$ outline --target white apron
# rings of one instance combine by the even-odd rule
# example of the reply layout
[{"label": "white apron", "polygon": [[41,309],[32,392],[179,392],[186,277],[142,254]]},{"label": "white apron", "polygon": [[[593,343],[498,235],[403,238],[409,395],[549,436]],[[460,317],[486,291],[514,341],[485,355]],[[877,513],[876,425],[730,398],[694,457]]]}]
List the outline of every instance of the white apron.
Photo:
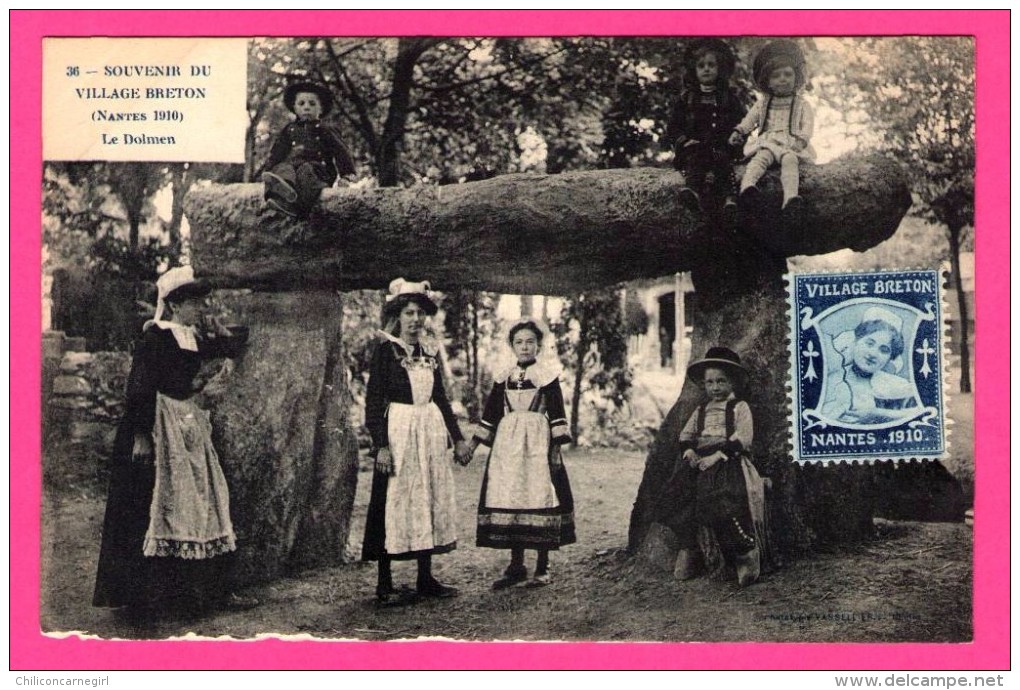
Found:
[{"label": "white apron", "polygon": [[389,447],[393,458],[394,474],[388,479],[385,514],[385,550],[390,554],[426,550],[456,542],[456,506],[452,464],[447,452],[448,435],[442,414],[431,398],[434,382],[434,371],[429,368],[408,368],[414,404],[390,403],[387,410]]},{"label": "white apron", "polygon": [[509,409],[499,423],[488,462],[488,476],[484,504],[486,508],[517,509],[536,509],[553,508],[559,505],[551,479],[549,466],[550,426],[544,414],[528,411],[539,390],[506,390]]},{"label": "white apron", "polygon": [[150,520],[143,544],[143,553],[147,556],[168,556],[189,559],[211,558],[235,549],[235,536],[230,519],[228,487],[212,442],[209,415],[191,400],[179,400],[157,393],[155,422],[153,431],[154,445],[155,482],[150,510]]}]

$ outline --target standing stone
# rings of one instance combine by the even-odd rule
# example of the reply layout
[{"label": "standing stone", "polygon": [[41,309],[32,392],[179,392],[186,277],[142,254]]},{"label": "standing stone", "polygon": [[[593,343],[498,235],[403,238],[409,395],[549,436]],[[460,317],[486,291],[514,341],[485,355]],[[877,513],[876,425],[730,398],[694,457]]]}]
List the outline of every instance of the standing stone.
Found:
[{"label": "standing stone", "polygon": [[213,298],[231,315],[229,320],[250,328],[248,346],[223,385],[223,393],[209,396],[208,405],[212,410],[213,438],[231,490],[231,512],[239,539],[236,577],[240,585],[266,581],[300,567],[336,564],[343,561],[357,479],[357,440],[349,417],[350,399],[341,349],[341,299],[333,292],[264,293],[241,291],[218,291]]}]

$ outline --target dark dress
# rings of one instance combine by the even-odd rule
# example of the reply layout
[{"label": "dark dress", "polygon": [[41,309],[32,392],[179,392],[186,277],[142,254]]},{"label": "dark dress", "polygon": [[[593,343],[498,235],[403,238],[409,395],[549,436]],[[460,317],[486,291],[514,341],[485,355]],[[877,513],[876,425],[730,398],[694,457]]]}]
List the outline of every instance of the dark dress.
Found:
[{"label": "dark dress", "polygon": [[[721,198],[736,193],[736,183],[733,168],[734,150],[728,145],[728,139],[747,111],[732,89],[723,89],[710,93],[704,93],[696,89],[689,89],[682,92],[675,104],[666,130],[665,141],[675,152],[674,167],[685,175],[687,185],[700,194]],[[683,146],[689,140],[697,140],[698,144]]]},{"label": "dark dress", "polygon": [[[145,556],[143,552],[156,480],[156,463],[132,460],[135,433],[148,434],[151,442],[157,414],[157,394],[184,402],[195,394],[195,380],[204,359],[239,356],[244,344],[244,337],[197,338],[198,352],[182,349],[170,330],[155,325],[146,330],[136,347],[127,386],[125,412],[116,434],[111,461],[111,472],[93,602],[96,607],[157,606],[199,609],[226,595],[226,556],[202,557]],[[220,551],[228,547],[212,545]]]},{"label": "dark dress", "polygon": [[517,368],[495,384],[488,398],[476,439],[481,443],[492,447],[485,469],[479,501],[476,542],[480,547],[546,549],[553,550],[576,541],[571,488],[561,453],[561,446],[571,440],[568,428],[562,394],[556,372],[540,366],[531,366],[524,369]]},{"label": "dark dress", "polygon": [[[728,557],[744,554],[755,547],[760,529],[753,520],[747,475],[751,468],[749,448],[733,436],[738,424],[734,418],[742,414],[747,430],[752,427],[751,413],[747,403],[732,396],[726,403],[702,403],[687,422],[682,433],[676,467],[657,503],[654,521],[667,525],[676,535],[681,549],[694,549],[697,545],[697,532],[699,525],[714,529],[722,551]],[[692,449],[700,458],[721,451],[726,457],[703,471],[689,465],[682,455]],[[706,419],[714,419],[715,429],[706,429]],[[749,432],[744,432],[749,445]]]},{"label": "dark dress", "polygon": [[[335,128],[319,120],[296,120],[286,126],[275,139],[266,164],[266,170],[284,179],[297,193],[297,200],[276,199],[286,206],[291,207],[300,215],[306,214],[318,200],[322,190],[333,185],[338,177],[353,174],[355,170],[351,156]],[[276,198],[273,192],[267,188],[266,199]]]},{"label": "dark dress", "polygon": [[[448,552],[456,548],[455,526],[456,510],[451,459],[447,451],[450,440],[457,442],[463,438],[442,382],[440,362],[436,353],[428,352],[420,345],[412,346],[409,353],[400,340],[385,339],[377,345],[372,360],[366,398],[366,424],[373,441],[373,457],[383,447],[389,448],[398,467],[396,476],[374,471],[361,560],[372,561],[385,557],[396,560],[407,560],[430,554]],[[400,522],[401,533],[391,535],[391,543],[397,540],[404,545],[387,551],[387,524],[393,525]],[[403,513],[387,517],[387,506],[398,506]],[[414,443],[404,443],[408,435],[417,435]]]}]

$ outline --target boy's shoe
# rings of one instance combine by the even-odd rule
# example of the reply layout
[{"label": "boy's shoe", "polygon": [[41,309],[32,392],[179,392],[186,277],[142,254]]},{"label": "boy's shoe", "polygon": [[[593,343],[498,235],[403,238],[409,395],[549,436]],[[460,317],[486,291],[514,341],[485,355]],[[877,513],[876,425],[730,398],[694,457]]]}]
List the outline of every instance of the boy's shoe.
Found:
[{"label": "boy's shoe", "polygon": [[527,588],[538,588],[546,586],[550,584],[552,580],[550,574],[547,572],[539,574],[537,572],[524,586]]},{"label": "boy's shoe", "polygon": [[679,580],[688,580],[696,577],[698,569],[698,559],[693,549],[682,549],[678,552],[674,570],[674,577]]},{"label": "boy's shoe", "polygon": [[422,597],[439,598],[451,598],[459,595],[459,590],[455,587],[444,585],[434,578],[431,578],[417,586],[417,594]]},{"label": "boy's shoe", "polygon": [[524,582],[528,580],[527,568],[522,566],[521,568],[508,567],[504,573],[503,577],[496,581],[492,585],[492,590],[497,591],[509,588]]},{"label": "boy's shoe", "polygon": [[745,210],[750,210],[755,208],[760,201],[761,193],[760,189],[756,185],[752,185],[740,191],[739,196],[739,206]]},{"label": "boy's shoe", "polygon": [[294,188],[287,180],[276,174],[271,172],[266,172],[262,174],[262,179],[265,186],[265,194],[267,199],[274,197],[278,197],[289,203],[293,203],[297,200],[298,196],[297,192]]},{"label": "boy's shoe", "polygon": [[738,205],[735,197],[731,195],[726,197],[722,211],[724,227],[735,231],[738,223]]},{"label": "boy's shoe", "polygon": [[417,602],[418,598],[418,594],[407,586],[403,586],[397,590],[381,591],[377,591],[375,605],[378,608],[392,608],[408,606]]},{"label": "boy's shoe", "polygon": [[750,551],[735,558],[735,562],[739,587],[745,587],[754,583],[760,577],[760,554],[759,549],[755,548]]},{"label": "boy's shoe", "polygon": [[689,187],[683,187],[679,193],[679,199],[681,204],[692,212],[699,212],[702,210],[700,200],[698,195],[694,190]]},{"label": "boy's shoe", "polygon": [[292,218],[298,218],[298,213],[293,208],[278,199],[273,198],[266,201],[266,207],[272,211],[284,216]]},{"label": "boy's shoe", "polygon": [[799,228],[803,222],[804,218],[805,203],[802,197],[798,196],[794,196],[787,201],[782,210],[785,224],[794,228]]}]

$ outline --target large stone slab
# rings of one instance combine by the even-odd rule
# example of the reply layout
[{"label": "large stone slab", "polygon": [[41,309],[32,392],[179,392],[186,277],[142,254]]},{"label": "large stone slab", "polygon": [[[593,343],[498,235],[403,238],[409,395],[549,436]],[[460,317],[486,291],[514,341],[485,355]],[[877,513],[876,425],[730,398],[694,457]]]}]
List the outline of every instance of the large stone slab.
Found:
[{"label": "large stone slab", "polygon": [[[517,174],[450,186],[418,186],[406,189],[326,189],[319,207],[307,221],[275,221],[261,213],[263,188],[261,184],[212,186],[192,190],[186,201],[197,273],[221,284],[277,290],[316,287],[348,289],[384,287],[395,275],[430,279],[438,289],[467,288],[518,294],[570,294],[631,279],[660,276],[697,267],[705,257],[717,254],[730,233],[718,221],[687,210],[679,199],[680,176],[669,169],[642,168],[565,173],[557,175]],[[892,161],[877,156],[842,159],[822,166],[804,166],[801,191],[808,204],[805,224],[799,228],[785,227],[779,210],[781,195],[777,176],[770,174],[762,183],[764,200],[755,232],[759,242],[777,256],[825,253],[843,248],[866,249],[891,236],[911,202],[904,175]]]}]

